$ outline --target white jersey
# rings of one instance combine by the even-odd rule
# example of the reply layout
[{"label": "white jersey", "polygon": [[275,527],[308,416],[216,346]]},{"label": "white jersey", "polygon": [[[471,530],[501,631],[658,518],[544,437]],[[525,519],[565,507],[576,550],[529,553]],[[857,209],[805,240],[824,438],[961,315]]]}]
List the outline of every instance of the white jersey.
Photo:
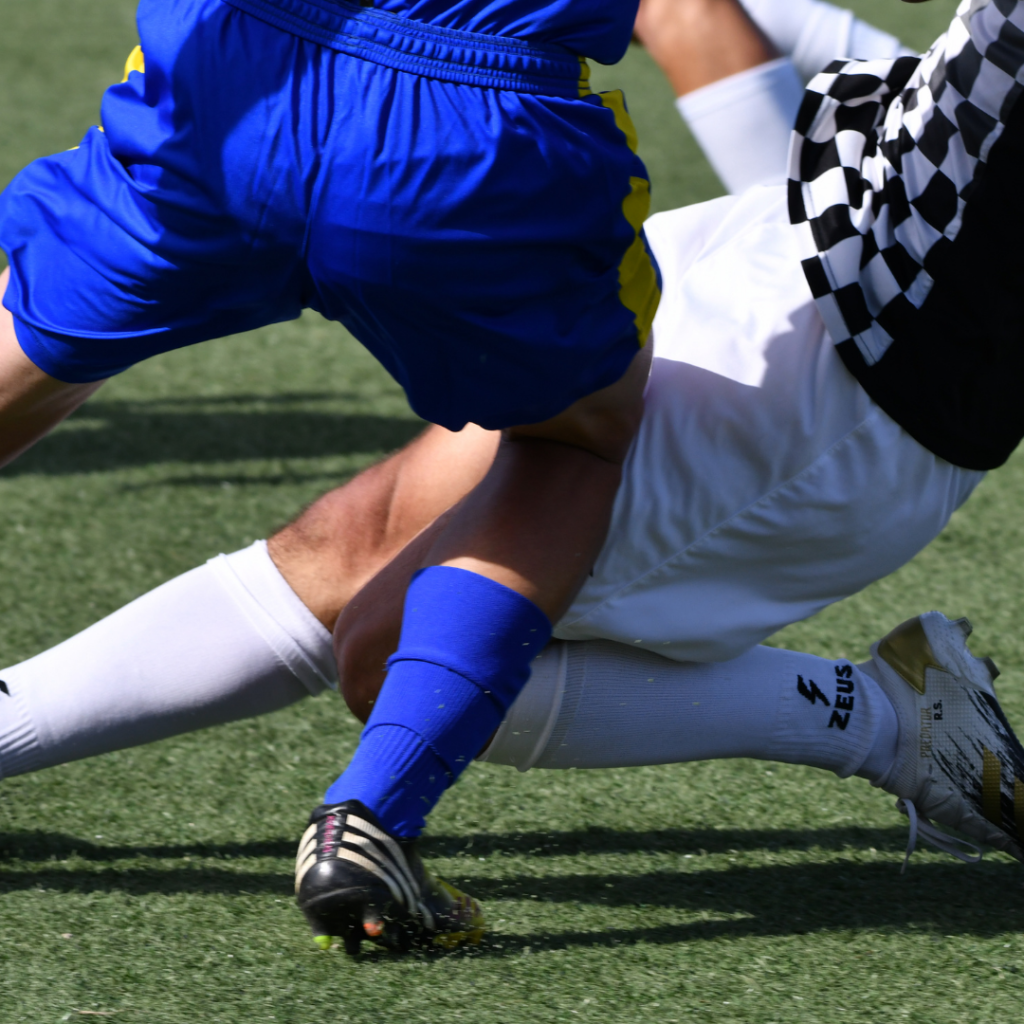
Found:
[{"label": "white jersey", "polygon": [[782,185],[656,215],[646,223],[647,236],[662,270],[664,291],[653,334],[655,350],[644,421],[626,465],[607,541],[585,586],[554,632],[561,639],[605,638],[639,646],[683,662],[731,659],[786,626],[894,571],[934,538],[984,475],[941,461],[912,439],[868,397],[836,355],[805,280]]}]

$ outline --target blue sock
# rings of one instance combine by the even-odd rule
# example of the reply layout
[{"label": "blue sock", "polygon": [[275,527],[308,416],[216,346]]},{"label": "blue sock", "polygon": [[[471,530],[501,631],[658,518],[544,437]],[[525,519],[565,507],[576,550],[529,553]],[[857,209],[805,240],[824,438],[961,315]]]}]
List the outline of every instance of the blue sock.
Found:
[{"label": "blue sock", "polygon": [[432,567],[415,574],[407,592],[399,650],[388,661],[388,674],[349,766],[325,793],[326,804],[356,798],[370,808],[393,835],[417,836],[425,826],[425,816],[486,743],[529,678],[530,664],[550,639],[551,623],[535,604],[518,593],[476,573],[449,567]]}]

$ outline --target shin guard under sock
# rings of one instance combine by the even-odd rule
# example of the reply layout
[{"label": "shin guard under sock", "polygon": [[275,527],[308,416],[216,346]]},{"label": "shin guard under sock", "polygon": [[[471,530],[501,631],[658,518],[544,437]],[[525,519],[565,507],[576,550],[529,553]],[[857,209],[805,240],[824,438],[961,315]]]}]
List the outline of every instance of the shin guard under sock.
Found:
[{"label": "shin guard under sock", "polygon": [[430,567],[415,575],[407,593],[399,649],[388,662],[389,672],[350,765],[324,796],[327,804],[356,798],[370,808],[393,835],[415,836],[423,829],[426,815],[486,743],[529,678],[531,661],[542,651],[550,636],[551,624],[534,602],[484,576],[452,567]]}]

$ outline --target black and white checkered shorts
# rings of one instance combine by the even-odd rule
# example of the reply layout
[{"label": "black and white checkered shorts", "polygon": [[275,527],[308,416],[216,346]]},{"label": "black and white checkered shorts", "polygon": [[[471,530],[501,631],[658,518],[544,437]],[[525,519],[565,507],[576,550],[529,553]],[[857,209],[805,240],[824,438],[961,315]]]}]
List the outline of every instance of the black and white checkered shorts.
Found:
[{"label": "black and white checkered shorts", "polygon": [[[963,0],[948,30],[924,56],[885,60],[836,62],[810,82],[796,124],[790,151],[789,198],[791,219],[800,235],[804,271],[827,327],[847,362],[865,385],[881,376],[867,372],[885,357],[895,341],[919,331],[920,312],[951,263],[950,257],[990,158],[1024,90],[1024,0]],[[908,429],[935,450],[932,430],[906,423]],[[890,414],[902,422],[900,415],[883,401]],[[952,422],[942,430],[962,429]]]}]

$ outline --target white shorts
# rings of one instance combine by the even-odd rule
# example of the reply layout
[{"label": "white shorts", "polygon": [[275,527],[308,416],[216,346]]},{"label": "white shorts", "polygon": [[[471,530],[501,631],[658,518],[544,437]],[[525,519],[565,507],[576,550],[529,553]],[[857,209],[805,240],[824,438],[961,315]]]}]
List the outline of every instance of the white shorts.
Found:
[{"label": "white shorts", "polygon": [[824,328],[801,270],[796,234],[788,219],[785,186],[763,188],[651,217],[645,228],[663,273],[664,293],[654,327],[655,355],[642,428],[627,463],[608,538],[588,581],[554,633],[561,639],[606,638],[642,647],[679,661],[718,661],[733,658],[788,624],[801,620],[898,569],[936,536],[985,474],[959,468],[931,454],[884,413],[846,370]]}]

